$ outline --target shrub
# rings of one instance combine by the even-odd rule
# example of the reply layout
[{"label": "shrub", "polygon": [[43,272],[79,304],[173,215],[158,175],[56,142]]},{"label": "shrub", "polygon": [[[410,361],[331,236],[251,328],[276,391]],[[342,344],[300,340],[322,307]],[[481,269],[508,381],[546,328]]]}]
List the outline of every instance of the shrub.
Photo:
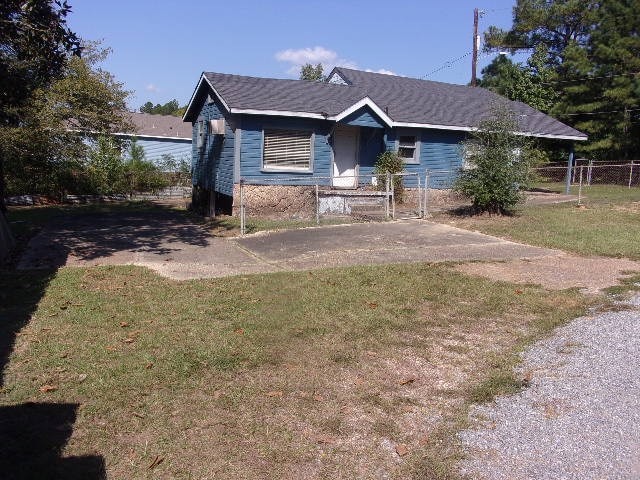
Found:
[{"label": "shrub", "polygon": [[[380,190],[386,190],[386,173],[395,174],[402,173],[405,164],[396,151],[385,151],[378,156],[374,168],[374,173],[377,178],[377,188]],[[391,180],[392,184],[391,186],[397,201],[401,202],[404,190],[403,180],[402,176],[394,175]]]},{"label": "shrub", "polygon": [[471,199],[475,213],[484,213],[509,214],[522,199],[521,190],[528,187],[530,182],[531,146],[526,138],[513,132],[519,131],[515,115],[504,105],[498,104],[491,107],[491,116],[480,122],[478,129],[472,133],[470,139],[462,142],[462,149],[466,164],[454,185],[454,189]]}]

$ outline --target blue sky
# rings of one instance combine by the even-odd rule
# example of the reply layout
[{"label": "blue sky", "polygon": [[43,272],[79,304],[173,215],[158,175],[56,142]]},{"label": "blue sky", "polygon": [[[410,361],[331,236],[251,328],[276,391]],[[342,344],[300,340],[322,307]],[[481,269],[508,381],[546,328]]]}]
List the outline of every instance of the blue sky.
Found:
[{"label": "blue sky", "polygon": [[[103,39],[103,45],[113,48],[113,53],[103,66],[134,92],[129,101],[130,109],[136,109],[147,101],[161,104],[175,97],[182,105],[188,101],[202,71],[210,71],[279,78],[296,78],[300,63],[321,61],[328,69],[337,64],[356,68],[383,71],[419,78],[431,73],[427,79],[462,84],[470,80],[471,56],[446,66],[448,62],[468,53],[472,47],[473,8],[477,7],[486,11],[480,22],[480,32],[492,25],[509,28],[514,0],[494,0],[481,3],[464,0],[435,1],[423,0],[322,0],[219,1],[115,0],[71,0],[73,12],[68,19],[69,27],[83,38],[91,40]],[[493,59],[493,55],[480,57],[479,70]],[[521,61],[525,57],[519,54],[514,60]]]}]

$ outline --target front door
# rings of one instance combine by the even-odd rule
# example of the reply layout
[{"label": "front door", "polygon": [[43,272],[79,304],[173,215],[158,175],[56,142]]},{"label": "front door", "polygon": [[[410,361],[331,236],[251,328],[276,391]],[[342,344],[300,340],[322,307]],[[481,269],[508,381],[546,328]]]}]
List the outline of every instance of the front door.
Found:
[{"label": "front door", "polygon": [[334,132],[333,151],[334,155],[333,166],[333,187],[354,188],[357,184],[357,180],[356,176],[357,172],[358,134],[358,127],[352,127],[338,126]]}]

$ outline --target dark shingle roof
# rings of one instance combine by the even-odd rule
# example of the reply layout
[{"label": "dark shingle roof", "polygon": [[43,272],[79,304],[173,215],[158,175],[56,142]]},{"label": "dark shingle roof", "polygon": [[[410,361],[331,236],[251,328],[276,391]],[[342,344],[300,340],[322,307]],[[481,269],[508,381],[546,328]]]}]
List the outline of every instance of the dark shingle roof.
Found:
[{"label": "dark shingle roof", "polygon": [[470,127],[477,126],[479,121],[488,115],[491,105],[497,101],[507,101],[514,112],[518,116],[521,131],[538,135],[587,136],[543,113],[536,110],[523,103],[510,101],[486,89],[368,72],[338,67],[334,70],[351,85],[356,85],[366,90],[370,98],[383,109],[388,108],[389,116],[398,122],[421,123],[462,127]]},{"label": "dark shingle roof", "polygon": [[[587,138],[584,134],[520,102],[511,102],[486,89],[362,71],[338,67],[332,72],[337,72],[349,85],[344,85],[307,81],[263,78],[207,72],[203,74],[231,110],[263,110],[321,114],[331,116],[337,115],[367,96],[395,122],[401,123],[422,124],[465,129],[476,127],[482,118],[488,116],[491,105],[498,100],[509,102],[511,109],[518,115],[521,131],[538,136],[550,136]],[[188,109],[185,119],[192,120],[192,113]],[[198,91],[196,91],[190,105],[194,103]]]},{"label": "dark shingle roof", "polygon": [[135,129],[135,134],[142,136],[182,138],[191,140],[192,136],[192,131],[191,126],[184,123],[180,117],[168,115],[154,115],[145,113],[131,112],[126,112],[125,115],[128,118]]},{"label": "dark shingle roof", "polygon": [[264,78],[214,73],[205,73],[205,75],[230,108],[286,111],[316,113],[326,113],[330,115],[338,114],[359,100],[366,96],[360,88],[329,84],[321,82]]}]

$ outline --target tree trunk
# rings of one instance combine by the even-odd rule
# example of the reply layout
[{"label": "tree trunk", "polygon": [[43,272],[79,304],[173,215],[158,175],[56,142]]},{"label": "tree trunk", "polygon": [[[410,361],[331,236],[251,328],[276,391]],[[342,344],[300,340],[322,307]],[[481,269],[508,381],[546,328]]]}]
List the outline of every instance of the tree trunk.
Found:
[{"label": "tree trunk", "polygon": [[6,259],[13,248],[15,243],[8,224],[5,213],[7,210],[5,200],[5,187],[4,182],[3,159],[0,152],[0,262]]}]

